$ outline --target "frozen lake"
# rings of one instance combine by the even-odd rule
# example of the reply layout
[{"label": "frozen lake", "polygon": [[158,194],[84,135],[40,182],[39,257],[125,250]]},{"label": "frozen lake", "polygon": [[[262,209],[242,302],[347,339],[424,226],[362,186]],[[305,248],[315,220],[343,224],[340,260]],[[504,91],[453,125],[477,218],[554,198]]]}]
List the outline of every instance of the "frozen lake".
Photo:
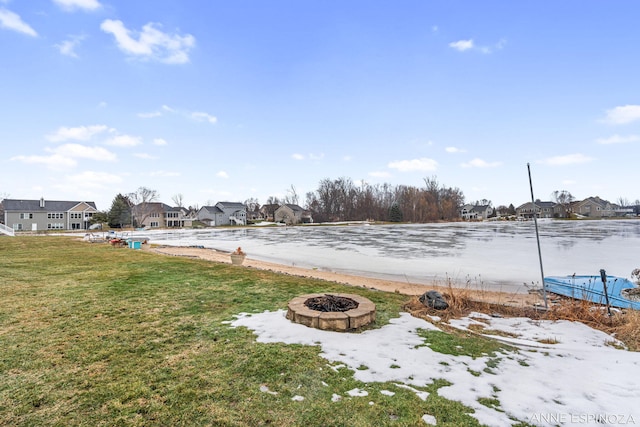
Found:
[{"label": "frozen lake", "polygon": [[[458,286],[501,290],[509,292],[526,292],[525,284],[540,284],[541,278],[534,222],[497,222],[396,225],[364,225],[224,228],[147,232],[154,244],[185,246],[198,246],[230,252],[240,245],[250,258],[282,264],[380,278],[428,284],[445,284],[449,278]],[[598,274],[602,267],[608,274],[629,278],[632,270],[640,267],[640,220],[551,221],[542,219],[538,223],[545,276],[579,274]]]}]

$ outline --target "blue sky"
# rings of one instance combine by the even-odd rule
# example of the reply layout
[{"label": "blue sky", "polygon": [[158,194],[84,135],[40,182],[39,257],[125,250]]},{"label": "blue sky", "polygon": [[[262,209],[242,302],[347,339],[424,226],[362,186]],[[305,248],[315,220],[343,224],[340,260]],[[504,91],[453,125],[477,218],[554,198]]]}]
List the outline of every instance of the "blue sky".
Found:
[{"label": "blue sky", "polygon": [[246,1],[0,0],[0,138],[2,142],[0,195],[10,198],[95,201],[100,209],[108,209],[117,193],[130,193],[143,186],[156,190],[165,204],[181,193],[187,206],[255,198],[263,204],[269,196],[283,197],[293,185],[303,204],[306,192],[315,190],[322,179],[350,178],[355,182],[423,185],[424,178],[436,177],[441,184],[461,189],[468,202],[487,198],[496,205],[530,201],[527,163],[531,164],[536,198],[549,200],[554,190],[568,190],[578,199],[596,195],[615,202],[619,198],[640,199],[637,181],[640,149],[640,3],[632,0],[595,1],[412,1]]}]

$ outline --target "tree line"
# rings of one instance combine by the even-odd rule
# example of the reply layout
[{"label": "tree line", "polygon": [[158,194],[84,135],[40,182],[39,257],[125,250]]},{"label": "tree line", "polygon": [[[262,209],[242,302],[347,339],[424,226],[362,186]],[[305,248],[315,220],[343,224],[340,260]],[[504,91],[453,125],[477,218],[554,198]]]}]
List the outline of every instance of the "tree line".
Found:
[{"label": "tree line", "polygon": [[[401,221],[419,223],[455,220],[459,218],[459,207],[464,204],[464,195],[460,189],[441,185],[435,177],[424,178],[424,187],[402,185],[355,183],[349,178],[342,177],[335,179],[326,178],[320,181],[317,189],[307,193],[303,208],[310,212],[315,222],[358,221]],[[112,227],[141,223],[149,213],[145,209],[148,203],[158,202],[159,196],[158,192],[141,186],[137,191],[125,195],[119,194],[115,197],[109,210],[94,216],[94,220],[106,222]],[[280,198],[271,196],[267,200],[267,205],[294,204],[300,205],[300,198],[293,185],[284,197]],[[261,207],[260,203],[252,197],[244,202],[248,212],[258,212]],[[171,198],[177,207],[182,207],[183,196],[179,194]],[[186,210],[193,212],[198,210],[197,206],[189,206]]]},{"label": "tree line", "polygon": [[337,179],[324,179],[320,181],[318,189],[306,194],[306,203],[304,208],[310,211],[315,222],[368,220],[379,221],[401,221],[421,223],[428,222],[453,220],[459,217],[458,208],[464,204],[464,196],[461,190],[440,185],[435,177],[424,179],[425,187],[419,187],[401,185],[393,186],[387,183],[373,185],[366,183],[355,184],[351,179],[342,177]]}]

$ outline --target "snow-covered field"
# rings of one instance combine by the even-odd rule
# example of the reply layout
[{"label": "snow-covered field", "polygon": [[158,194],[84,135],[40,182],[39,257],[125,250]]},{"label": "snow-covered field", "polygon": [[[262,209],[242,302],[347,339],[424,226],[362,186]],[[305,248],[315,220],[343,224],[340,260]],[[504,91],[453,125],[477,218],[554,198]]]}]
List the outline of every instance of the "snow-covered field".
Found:
[{"label": "snow-covered field", "polygon": [[[333,400],[348,399],[369,399],[375,404],[376,399],[393,398],[395,387],[412,389],[418,399],[426,399],[428,394],[415,388],[429,384],[435,379],[444,379],[452,384],[438,390],[439,394],[447,399],[459,401],[475,410],[472,416],[485,425],[497,427],[517,424],[513,419],[541,426],[563,426],[640,425],[640,353],[631,352],[614,347],[616,340],[604,333],[575,322],[536,321],[526,318],[493,318],[476,312],[464,319],[449,321],[452,326],[463,329],[474,323],[484,325],[486,329],[504,331],[515,338],[500,337],[518,350],[473,359],[467,356],[454,356],[433,351],[416,331],[437,329],[433,324],[405,313],[382,328],[355,334],[317,330],[286,320],[284,310],[250,315],[243,314],[230,324],[234,327],[244,326],[255,332],[258,343],[280,342],[292,344],[321,345],[321,357],[326,358],[333,369],[345,367],[353,371],[355,378],[365,383],[390,382],[394,384],[380,396],[371,396],[366,388],[352,390],[346,395],[333,394]],[[478,402],[480,398],[496,399],[500,406],[490,408]],[[422,418],[425,424],[437,425],[437,417],[426,412]],[[305,396],[295,396],[301,401]]]}]

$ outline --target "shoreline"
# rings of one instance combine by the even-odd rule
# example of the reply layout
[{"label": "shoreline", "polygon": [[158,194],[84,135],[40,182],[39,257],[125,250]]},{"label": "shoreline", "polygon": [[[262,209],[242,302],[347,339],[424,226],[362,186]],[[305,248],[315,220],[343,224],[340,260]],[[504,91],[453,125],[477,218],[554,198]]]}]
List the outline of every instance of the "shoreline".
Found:
[{"label": "shoreline", "polygon": [[[430,290],[435,290],[441,293],[446,293],[450,291],[450,287],[434,284],[428,285],[338,273],[330,271],[298,267],[262,261],[246,257],[242,267],[247,268],[252,268],[301,277],[324,280],[349,286],[362,287],[386,292],[397,293],[409,296],[418,296]],[[542,306],[542,298],[536,294],[512,293],[452,286],[452,288],[464,292],[468,292],[474,300],[504,305],[523,306]],[[156,246],[150,245],[145,251],[153,252],[161,255],[186,257],[203,259],[208,261],[231,264],[230,253],[208,248],[177,246]]]}]

